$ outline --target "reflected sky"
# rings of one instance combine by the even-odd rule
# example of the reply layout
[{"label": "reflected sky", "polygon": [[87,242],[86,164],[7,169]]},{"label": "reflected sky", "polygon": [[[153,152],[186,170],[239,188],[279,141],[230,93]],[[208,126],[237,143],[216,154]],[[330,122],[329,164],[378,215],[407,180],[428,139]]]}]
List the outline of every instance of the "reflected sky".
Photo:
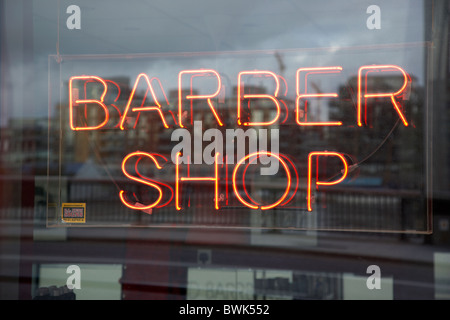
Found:
[{"label": "reflected sky", "polygon": [[[186,52],[235,50],[255,50],[365,45],[423,41],[424,37],[424,3],[420,0],[376,1],[381,11],[381,30],[368,30],[366,22],[370,15],[366,11],[373,1],[350,0],[344,1],[305,1],[285,0],[281,1],[251,0],[210,1],[206,0],[182,1],[177,0],[151,1],[140,0],[124,1],[115,0],[77,1],[68,1],[60,0],[59,5],[60,54],[117,53]],[[34,45],[38,51],[55,46],[58,2],[54,0],[34,2],[33,10],[34,24],[37,38]],[[81,30],[69,30],[66,26],[66,19],[71,15],[66,13],[66,7],[75,4],[81,8]]]},{"label": "reflected sky", "polygon": [[[425,42],[425,13],[423,0],[376,1],[381,10],[381,29],[369,30],[366,23],[371,14],[367,14],[367,9],[374,2],[357,0],[335,1],[324,0],[312,1],[283,0],[279,1],[255,0],[235,0],[221,1],[199,0],[190,1],[178,0],[132,0],[128,1],[114,0],[41,0],[32,2],[31,19],[27,25],[33,29],[32,36],[26,36],[32,41],[33,81],[37,95],[31,110],[29,103],[22,103],[21,92],[15,92],[13,98],[21,104],[8,113],[8,117],[28,116],[39,117],[47,114],[48,70],[48,56],[58,53],[62,55],[113,54],[125,55],[134,54],[197,52],[235,52],[257,50],[282,50],[313,48],[333,48],[324,54],[301,55],[294,64],[286,66],[285,70],[293,72],[306,61],[317,65],[344,64],[343,58],[352,61],[353,55],[340,54],[337,62],[333,52],[345,47]],[[14,21],[28,18],[9,15],[6,20],[8,45],[6,49],[11,67],[11,86],[15,88],[15,74],[23,68],[27,68],[16,54],[16,50],[21,50],[22,46],[16,43],[24,39],[15,36]],[[161,62],[160,68],[139,66],[137,70],[127,69],[119,65],[106,67],[105,72],[134,77],[140,72],[171,73],[178,72],[179,68],[171,62],[167,63]],[[408,71],[422,81],[424,52],[409,53],[405,50],[400,60],[407,61]],[[65,11],[71,5],[79,5],[81,12],[81,30],[68,30],[66,23],[71,14]],[[247,60],[234,60],[232,66],[242,70],[246,68]],[[274,57],[269,65],[258,64],[258,68],[280,68]],[[6,5],[7,12],[15,12],[14,5],[10,3]],[[205,65],[213,68],[217,66]]]}]

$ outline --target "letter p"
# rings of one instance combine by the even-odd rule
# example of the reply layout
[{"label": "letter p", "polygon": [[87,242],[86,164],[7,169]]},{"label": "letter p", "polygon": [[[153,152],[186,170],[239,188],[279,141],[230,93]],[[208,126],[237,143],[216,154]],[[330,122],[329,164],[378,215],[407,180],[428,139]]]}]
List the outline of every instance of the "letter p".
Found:
[{"label": "letter p", "polygon": [[[324,151],[322,152],[311,152],[308,157],[308,175],[307,198],[307,203],[308,211],[312,211],[312,205],[311,207],[312,199],[312,182],[313,178],[312,176],[313,158],[316,157],[316,175],[317,177],[315,182],[316,186],[323,185],[329,186],[337,184],[341,182],[346,178],[348,171],[348,165],[346,159],[341,153]],[[341,160],[343,164],[343,168],[341,171],[342,175],[338,180],[330,181],[324,181],[318,179],[319,167],[319,160],[318,162],[319,157],[337,157]]]}]

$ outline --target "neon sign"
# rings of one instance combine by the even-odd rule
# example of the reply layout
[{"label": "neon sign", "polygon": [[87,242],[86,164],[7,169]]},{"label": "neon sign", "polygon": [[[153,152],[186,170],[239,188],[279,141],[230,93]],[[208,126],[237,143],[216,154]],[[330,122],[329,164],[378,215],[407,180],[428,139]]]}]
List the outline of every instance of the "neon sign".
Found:
[{"label": "neon sign", "polygon": [[[69,123],[72,131],[90,131],[115,129],[122,131],[136,129],[141,113],[152,113],[165,130],[176,127],[185,128],[193,125],[196,113],[203,112],[194,101],[202,101],[218,127],[223,128],[232,120],[237,127],[257,127],[261,128],[284,124],[289,116],[289,110],[285,98],[289,91],[285,78],[269,70],[253,70],[239,71],[236,81],[235,119],[226,119],[220,112],[217,101],[224,97],[224,85],[221,74],[213,69],[193,69],[179,71],[177,101],[170,101],[178,106],[176,116],[169,108],[170,103],[160,79],[140,73],[135,80],[122,112],[116,103],[109,105],[105,102],[108,95],[108,84],[112,82],[95,75],[72,76],[69,81]],[[162,154],[140,151],[131,152],[124,157],[121,166],[121,171],[126,178],[147,187],[156,194],[156,198],[146,203],[136,200],[137,196],[122,188],[118,195],[122,204],[131,209],[149,212],[154,208],[160,208],[172,205],[179,211],[183,209],[182,189],[185,184],[200,182],[208,184],[214,192],[211,208],[218,210],[227,205],[227,201],[222,201],[232,192],[240,205],[253,210],[268,210],[287,206],[295,197],[299,187],[299,171],[290,156],[276,152],[265,150],[258,150],[239,157],[232,169],[228,171],[228,164],[233,163],[230,156],[213,148],[213,167],[210,175],[200,176],[191,176],[190,167],[181,161],[182,153],[177,151],[174,158],[175,172],[174,178],[171,184],[140,173],[140,162],[145,160],[158,171],[164,171],[168,159]],[[404,127],[409,126],[404,106],[401,101],[411,81],[409,74],[401,67],[396,65],[365,65],[358,68],[355,116],[355,127],[369,126],[367,116],[373,107],[367,102],[374,99],[385,100],[390,105],[391,111],[383,110],[382,113],[391,112],[396,115]],[[306,188],[305,207],[308,212],[314,211],[314,191],[322,187],[331,187],[342,183],[354,167],[351,157],[342,152],[325,150],[312,150],[303,157],[306,164]],[[295,125],[299,128],[325,127],[336,128],[342,127],[343,123],[340,119],[332,120],[311,121],[309,116],[314,106],[308,102],[313,100],[341,98],[338,92],[320,92],[311,89],[312,84],[311,77],[325,78],[340,75],[344,69],[341,65],[326,67],[304,67],[296,69],[295,78],[295,102],[294,111]],[[284,178],[281,195],[272,201],[264,203],[253,198],[246,181],[249,166],[264,158],[270,158],[272,162],[276,161]],[[370,86],[370,77],[375,74],[389,72],[401,75],[402,83],[398,88],[381,91]],[[334,162],[339,170],[337,177],[330,180],[321,178],[321,174],[325,171],[320,164],[322,160]],[[245,112],[258,111],[257,102],[264,103],[266,109],[272,110],[269,117],[254,120],[245,116]],[[269,84],[274,90],[267,92],[249,92],[250,82],[255,79]],[[86,97],[86,83],[97,83],[100,88],[94,97]],[[207,93],[200,93],[195,90],[195,82],[200,80],[208,84]],[[142,85],[146,88],[144,96],[137,94],[137,88]],[[90,119],[88,109],[97,109],[96,116]],[[79,88],[82,83],[84,87],[85,97],[81,97]],[[135,117],[135,124],[129,124],[129,118]],[[132,173],[129,166],[135,167]],[[225,192],[221,189],[225,184]],[[189,88],[185,89],[187,83]]]},{"label": "neon sign", "polygon": [[[280,85],[280,77],[270,71],[262,70],[243,71],[238,74],[237,99],[236,103],[237,109],[236,125],[248,126],[271,126],[279,121],[283,100],[279,97]],[[404,94],[410,81],[409,76],[401,67],[393,65],[374,65],[360,67],[358,72],[357,105],[357,126],[364,126],[362,118],[367,112],[367,99],[384,98],[390,100],[391,104],[404,126],[409,126],[399,100]],[[106,81],[98,76],[88,75],[70,77],[69,85],[70,126],[72,130],[98,130],[105,127],[110,117],[110,112],[104,102],[105,96],[108,92]],[[196,70],[184,70],[179,72],[178,79],[178,125],[184,128],[185,105],[188,101],[192,118],[195,111],[193,105],[193,100],[206,100],[209,107],[218,125],[223,126],[223,122],[211,100],[220,94],[222,86],[219,73],[211,69],[200,69]],[[155,86],[159,86],[165,97],[167,106],[169,103],[158,78],[149,79],[148,75],[141,73],[137,77],[119,124],[120,130],[128,130],[125,126],[126,118],[130,113],[155,112],[159,117],[164,127],[169,128],[164,115],[169,110],[164,110],[156,95]],[[311,122],[307,121],[307,100],[315,98],[339,98],[338,94],[334,92],[330,93],[308,93],[308,76],[312,74],[321,74],[325,76],[341,72],[343,68],[339,66],[311,68],[299,68],[296,73],[296,121],[299,126],[342,126],[342,121]],[[370,72],[399,72],[403,78],[403,85],[394,92],[369,92],[368,79]],[[270,100],[275,108],[276,113],[271,120],[259,122],[243,121],[242,116],[243,102],[247,101],[249,106],[251,101],[259,99]],[[275,84],[275,90],[273,94],[250,94],[244,93],[245,85],[244,77],[262,77],[271,79]],[[94,125],[78,124],[75,120],[75,108],[80,107],[86,108],[87,105],[96,105],[101,107],[103,111],[103,120]],[[74,94],[76,92],[73,83],[79,81],[99,82],[103,87],[101,94],[96,99],[81,99]],[[193,93],[192,79],[195,77],[213,78],[217,85],[215,93],[198,95]],[[131,107],[135,96],[136,89],[143,78],[147,86],[147,92],[151,93],[155,105]],[[183,93],[183,78],[190,74],[190,94]],[[305,103],[304,110],[301,110],[301,101]]]},{"label": "neon sign", "polygon": [[[335,93],[315,93],[313,94],[307,93],[308,83],[307,78],[309,74],[326,73],[338,73],[342,71],[342,67],[338,66],[333,67],[307,68],[301,68],[297,70],[296,83],[297,96],[296,101],[296,111],[297,115],[296,120],[297,124],[307,126],[323,125],[324,126],[338,126],[342,125],[342,121],[332,122],[307,122],[307,101],[305,101],[304,113],[304,122],[300,118],[300,103],[301,99],[306,100],[310,98],[337,98],[339,94]],[[302,72],[306,73],[303,78],[300,77]],[[304,82],[302,90],[301,86],[301,79]],[[302,93],[301,91],[305,91]]]}]

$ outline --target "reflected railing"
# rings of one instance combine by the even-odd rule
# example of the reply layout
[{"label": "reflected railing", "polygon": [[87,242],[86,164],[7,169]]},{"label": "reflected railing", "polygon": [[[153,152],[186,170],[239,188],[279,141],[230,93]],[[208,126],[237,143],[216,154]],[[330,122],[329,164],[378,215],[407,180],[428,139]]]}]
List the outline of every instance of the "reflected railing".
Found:
[{"label": "reflected railing", "polygon": [[[306,190],[300,188],[297,192],[297,203],[289,207],[278,207],[273,210],[252,210],[240,204],[225,206],[219,210],[213,208],[214,190],[210,184],[204,184],[199,183],[183,190],[187,205],[179,212],[172,205],[154,209],[151,214],[126,208],[118,199],[118,192],[116,186],[107,181],[91,180],[73,180],[67,182],[67,202],[82,202],[87,204],[87,219],[93,223],[105,224],[126,223],[153,226],[151,225],[207,226],[274,229],[324,229],[384,231],[388,230],[411,231],[422,228],[425,199],[419,190],[411,190],[373,189],[342,187],[325,188],[315,193],[315,212],[308,212],[302,204],[302,199],[306,199]],[[278,197],[280,193],[279,186],[267,184],[263,186],[256,186],[252,192],[258,192],[265,200],[270,201]],[[135,183],[127,181],[120,184],[128,189],[139,188]]]},{"label": "reflected railing", "polygon": [[[0,215],[1,219],[33,219],[46,227],[72,226],[76,224],[64,223],[61,218],[61,203],[86,203],[86,222],[75,226],[119,226],[130,225],[145,226],[208,227],[310,230],[335,230],[420,233],[426,229],[426,198],[420,190],[396,190],[385,188],[361,188],[343,187],[323,188],[314,194],[314,211],[308,212],[304,205],[306,190],[300,187],[296,194],[297,202],[287,207],[277,207],[271,210],[254,210],[237,203],[231,203],[216,211],[213,204],[214,190],[210,184],[197,183],[189,188],[183,188],[183,197],[187,204],[180,212],[170,205],[159,208],[154,208],[151,213],[129,209],[120,202],[117,186],[108,180],[88,179],[61,180],[60,203],[54,193],[47,194],[47,180],[39,177],[23,178],[20,182],[14,178],[3,177],[3,185],[20,186],[31,184],[34,188],[34,205],[22,205],[17,201],[18,205],[1,208]],[[255,186],[251,192],[258,193],[267,201],[276,200],[280,193],[276,184],[268,185]],[[127,190],[138,190],[146,187],[130,181],[121,181],[120,186]]]}]

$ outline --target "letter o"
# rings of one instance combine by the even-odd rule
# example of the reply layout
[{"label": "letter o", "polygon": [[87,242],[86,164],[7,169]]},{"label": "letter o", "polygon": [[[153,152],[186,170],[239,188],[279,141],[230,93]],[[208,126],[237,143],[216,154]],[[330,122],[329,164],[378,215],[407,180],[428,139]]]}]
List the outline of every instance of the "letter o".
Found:
[{"label": "letter o", "polygon": [[[289,168],[287,164],[279,155],[266,151],[259,151],[248,155],[243,158],[237,163],[233,172],[232,179],[233,188],[236,196],[241,203],[248,207],[252,209],[256,209],[260,208],[262,210],[272,209],[282,203],[289,193],[291,185],[291,174]],[[268,205],[260,205],[262,206],[252,204],[243,199],[239,193],[237,187],[236,180],[237,172],[240,166],[247,160],[252,157],[258,157],[261,155],[272,156],[278,159],[278,160],[282,165],[285,170],[287,177],[287,184],[286,189],[284,193],[280,199],[273,203]],[[245,190],[245,183],[243,186]],[[245,172],[244,175],[245,178]]]}]

